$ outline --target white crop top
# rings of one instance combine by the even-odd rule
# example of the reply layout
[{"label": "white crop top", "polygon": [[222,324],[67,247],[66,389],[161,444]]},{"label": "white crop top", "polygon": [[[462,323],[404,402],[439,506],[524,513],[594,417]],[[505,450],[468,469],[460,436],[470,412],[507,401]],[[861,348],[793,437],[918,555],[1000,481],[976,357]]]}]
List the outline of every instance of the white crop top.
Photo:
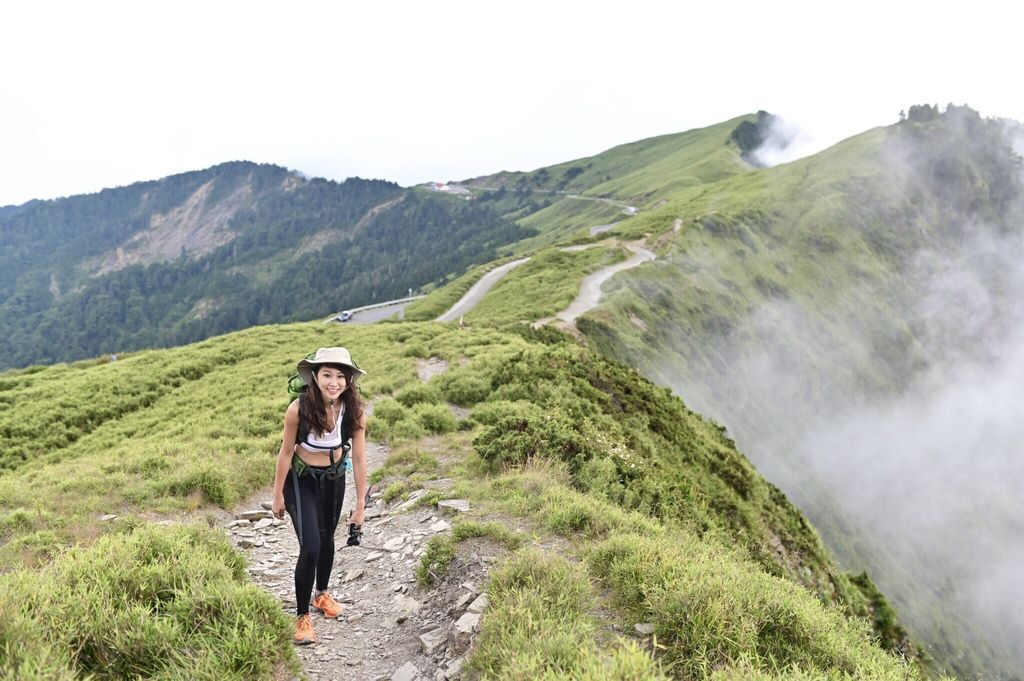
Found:
[{"label": "white crop top", "polygon": [[304,447],[312,451],[328,451],[334,449],[342,448],[342,438],[341,427],[344,415],[344,404],[342,404],[334,429],[330,432],[320,436],[312,432],[306,433],[305,440],[299,443]]}]

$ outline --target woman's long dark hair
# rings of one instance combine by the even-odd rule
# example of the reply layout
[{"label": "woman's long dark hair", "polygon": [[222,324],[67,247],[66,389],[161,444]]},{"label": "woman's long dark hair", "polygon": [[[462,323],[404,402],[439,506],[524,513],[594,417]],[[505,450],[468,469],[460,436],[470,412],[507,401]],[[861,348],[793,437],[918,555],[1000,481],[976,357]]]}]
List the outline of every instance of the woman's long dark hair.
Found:
[{"label": "woman's long dark hair", "polygon": [[[306,432],[316,433],[322,435],[328,431],[327,410],[319,387],[315,383],[307,388],[300,397],[299,404],[300,424],[306,426]],[[346,378],[347,387],[340,397],[344,405],[343,429],[349,437],[359,428],[364,408],[363,402],[359,392],[353,385],[352,380],[353,370],[347,366],[335,364],[316,365],[313,375],[315,376],[321,366],[327,366],[340,370]]]}]

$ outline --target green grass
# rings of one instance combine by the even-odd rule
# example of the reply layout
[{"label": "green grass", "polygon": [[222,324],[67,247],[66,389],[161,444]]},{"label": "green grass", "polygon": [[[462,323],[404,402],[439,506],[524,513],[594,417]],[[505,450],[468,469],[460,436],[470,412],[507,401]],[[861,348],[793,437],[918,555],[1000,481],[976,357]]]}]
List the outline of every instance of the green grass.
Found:
[{"label": "green grass", "polygon": [[416,574],[418,583],[424,587],[429,587],[437,583],[447,574],[456,555],[456,544],[449,535],[437,535],[430,539],[417,567]]},{"label": "green grass", "polygon": [[568,679],[589,680],[665,679],[656,661],[631,641],[621,640],[607,648],[599,649],[594,640],[600,623],[587,610],[595,597],[586,574],[559,556],[532,550],[524,550],[517,553],[490,576],[488,589],[489,603],[481,634],[467,667],[487,679]]},{"label": "green grass", "polygon": [[452,531],[452,539],[458,542],[470,539],[484,537],[488,538],[510,550],[518,549],[524,543],[525,539],[522,534],[509,529],[507,525],[497,521],[480,522],[473,520],[461,520],[454,525]]},{"label": "green grass", "polygon": [[421,586],[429,588],[440,582],[449,571],[457,553],[457,545],[461,542],[477,538],[487,538],[508,550],[516,550],[524,543],[525,539],[522,534],[509,529],[505,524],[497,521],[480,522],[472,519],[463,519],[454,524],[450,535],[437,535],[429,541],[416,569],[417,580]]},{"label": "green grass", "polygon": [[[10,570],[0,580],[3,590],[13,590],[60,564],[60,546],[72,543],[108,547],[102,537],[160,514],[198,513],[242,499],[270,481],[286,398],[285,384],[297,358],[318,346],[344,342],[369,373],[361,387],[377,400],[370,430],[407,421],[423,427],[424,410],[445,409],[443,400],[472,407],[474,432],[441,434],[443,445],[465,458],[454,473],[457,493],[533,519],[538,532],[559,534],[584,544],[605,542],[623,534],[664,544],[683,530],[705,542],[734,544],[748,567],[805,585],[824,603],[844,602],[845,612],[866,615],[865,599],[828,557],[806,520],[744,461],[720,428],[688,411],[679,399],[555,332],[517,327],[459,329],[437,324],[395,324],[363,329],[300,325],[249,330],[180,349],[139,353],[114,365],[94,365],[76,370],[82,392],[105,390],[115,371],[143,374],[200,353],[210,364],[146,405],[111,417],[72,443],[0,475],[0,552]],[[571,678],[634,678],[658,673],[659,663],[634,644],[607,637],[587,604],[592,596],[584,568],[551,554],[531,573],[513,557],[507,591],[497,587],[481,638],[479,670],[486,677],[568,674]],[[418,577],[426,584],[440,578],[452,561],[459,542],[482,537],[514,552],[530,537],[496,521],[472,520],[456,524],[451,538],[434,538],[422,558]],[[410,493],[420,480],[439,474],[438,442],[396,438],[394,453],[376,479],[392,479],[383,496],[392,501]],[[415,373],[416,357],[446,358],[451,368],[423,387]],[[29,374],[31,385],[15,381],[7,391],[37,390],[70,369],[58,367]],[[34,609],[17,620],[12,641],[48,624]],[[35,655],[74,671],[74,665],[49,648]],[[557,630],[569,633],[527,645],[522,637]],[[563,592],[585,594],[578,608],[553,598]],[[102,562],[103,579],[124,580],[124,571]],[[221,613],[229,622],[251,613],[247,606]],[[142,650],[131,664],[150,670],[151,654]],[[779,537],[790,553],[780,559],[770,547]],[[14,399],[6,410],[29,410],[29,401]],[[240,555],[229,552],[221,556],[224,565],[239,564]],[[119,514],[119,520],[103,523],[95,518],[106,511]],[[284,659],[289,642],[275,652],[260,659]],[[130,572],[144,577],[148,569],[141,565]],[[88,406],[68,405],[69,416]],[[251,676],[268,678],[262,667]]]},{"label": "green grass", "polygon": [[488,272],[511,259],[506,258],[496,260],[474,268],[443,286],[431,292],[424,298],[412,303],[405,308],[405,321],[425,321],[434,320],[450,308],[478,281]]},{"label": "green grass", "polygon": [[872,641],[869,623],[848,619],[838,609],[826,607],[794,583],[765,574],[740,556],[683,534],[661,539],[624,534],[606,539],[588,550],[587,564],[593,575],[613,591],[617,604],[637,620],[654,623],[656,639],[665,647],[663,662],[676,678],[705,679],[718,669],[743,664],[773,673],[795,671],[822,675],[834,670],[859,679],[919,679],[918,670],[901,664]]},{"label": "green grass", "polygon": [[[1018,186],[1019,167],[993,150],[979,123],[972,131],[941,121],[925,126],[894,126],[872,129],[813,156],[772,168],[733,176],[677,192],[663,205],[622,223],[616,231],[621,237],[664,236],[659,252],[661,266],[624,271],[607,283],[601,305],[576,322],[588,343],[662,385],[706,385],[702,403],[740,431],[777,442],[793,438],[792,423],[778,406],[788,403],[819,404],[831,393],[851,402],[869,404],[896,395],[931,369],[934,358],[928,350],[929,326],[914,317],[923,293],[914,262],[921,253],[936,253],[960,263],[974,232],[1006,235],[1020,229],[1014,212],[1000,213],[1006,187]],[[913,537],[880,536],[844,514],[823,483],[809,478],[793,486],[799,501],[845,564],[867,567],[902,605],[902,617],[929,646],[940,663],[964,675],[1007,675],[1020,666],[998,629],[981,632],[957,599],[936,596],[936,585],[954,583],[956,570],[918,552],[919,564],[892,557],[891,545],[913,541]],[[797,385],[782,387],[771,404],[756,382],[734,374],[735,367],[779,357],[787,375],[801,377]],[[783,471],[814,471],[816,463],[792,460],[792,452],[779,452],[779,460],[758,462],[766,476],[783,479]],[[671,229],[676,219],[684,225],[677,235]],[[921,574],[938,576],[927,584]]]},{"label": "green grass", "polygon": [[102,539],[90,548],[67,551],[40,572],[20,571],[0,577],[0,678],[20,681],[87,678],[234,679],[269,678],[280,665],[297,669],[298,664],[291,649],[291,623],[274,597],[250,582],[242,558],[219,533],[202,528],[146,526]]},{"label": "green grass", "polygon": [[465,318],[467,323],[497,325],[522,322],[531,323],[541,318],[551,316],[567,307],[579,293],[580,284],[586,275],[602,267],[619,262],[627,257],[623,249],[615,247],[608,248],[597,246],[582,251],[568,252],[557,249],[549,249],[535,254],[530,261],[514,269],[495,285],[484,298]]}]

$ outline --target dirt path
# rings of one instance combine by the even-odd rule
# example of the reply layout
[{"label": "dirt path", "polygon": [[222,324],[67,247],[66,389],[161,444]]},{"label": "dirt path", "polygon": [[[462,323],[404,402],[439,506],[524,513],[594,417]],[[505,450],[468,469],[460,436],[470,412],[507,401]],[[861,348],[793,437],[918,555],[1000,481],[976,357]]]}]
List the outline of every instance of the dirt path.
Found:
[{"label": "dirt path", "polygon": [[[416,584],[415,571],[427,541],[436,534],[451,531],[451,522],[433,507],[411,508],[418,497],[388,506],[377,492],[368,506],[362,546],[346,548],[344,526],[336,534],[337,552],[329,589],[346,610],[337,620],[327,620],[317,611],[311,609],[318,642],[296,649],[310,680],[407,681],[458,678],[458,668],[479,622],[479,614],[465,613],[477,598],[480,580],[457,585],[442,595],[421,590]],[[293,570],[299,547],[289,519],[274,520],[267,509],[272,495],[269,486],[240,506],[235,520],[224,522],[233,543],[249,556],[252,579],[277,597],[288,614],[295,617]],[[381,443],[367,443],[368,470],[380,468],[390,451]],[[354,482],[349,472],[341,523],[354,503]],[[427,484],[430,488],[445,489],[451,480],[437,480]],[[455,619],[464,624],[461,639],[455,634]],[[263,515],[247,524],[242,517]]]},{"label": "dirt path", "polygon": [[514,268],[530,260],[528,257],[515,260],[495,268],[486,274],[469,289],[465,295],[446,312],[438,317],[436,321],[445,322],[451,322],[456,321],[471,310],[501,278]]}]

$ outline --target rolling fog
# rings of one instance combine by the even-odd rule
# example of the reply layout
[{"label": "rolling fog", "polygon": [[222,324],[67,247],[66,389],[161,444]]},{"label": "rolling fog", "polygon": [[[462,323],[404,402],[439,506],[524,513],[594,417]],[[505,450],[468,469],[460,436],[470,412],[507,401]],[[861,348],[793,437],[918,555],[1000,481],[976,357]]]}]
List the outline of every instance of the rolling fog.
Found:
[{"label": "rolling fog", "polygon": [[[902,367],[911,378],[896,395],[850,394],[849,380],[854,364],[872,356],[870,332],[837,341],[820,320],[792,301],[766,304],[716,344],[723,361],[718,371],[684,378],[662,370],[661,377],[694,408],[726,425],[742,450],[813,519],[848,570],[868,569],[918,640],[930,638],[950,611],[965,618],[981,637],[965,634],[966,641],[984,641],[1024,666],[1024,296],[1024,229],[1008,235],[982,225],[967,225],[962,242],[916,253],[906,274],[915,295],[900,312],[920,345],[916,360]],[[840,517],[851,523],[843,531],[823,521]],[[963,623],[945,622],[961,632]],[[941,617],[936,602],[948,608]],[[752,352],[749,338],[758,339]]]}]

